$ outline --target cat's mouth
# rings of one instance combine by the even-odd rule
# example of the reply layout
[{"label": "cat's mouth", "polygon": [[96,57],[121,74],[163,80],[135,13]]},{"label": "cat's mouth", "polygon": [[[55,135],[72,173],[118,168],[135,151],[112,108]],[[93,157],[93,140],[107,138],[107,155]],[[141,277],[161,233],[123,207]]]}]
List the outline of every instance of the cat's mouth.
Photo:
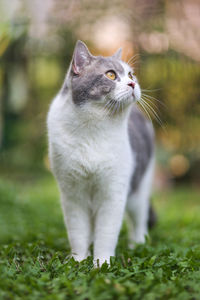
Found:
[{"label": "cat's mouth", "polygon": [[136,98],[133,90],[132,95],[133,99],[136,100]]},{"label": "cat's mouth", "polygon": [[131,94],[131,96],[134,102],[138,101],[139,99],[136,92],[134,91],[132,91]]}]

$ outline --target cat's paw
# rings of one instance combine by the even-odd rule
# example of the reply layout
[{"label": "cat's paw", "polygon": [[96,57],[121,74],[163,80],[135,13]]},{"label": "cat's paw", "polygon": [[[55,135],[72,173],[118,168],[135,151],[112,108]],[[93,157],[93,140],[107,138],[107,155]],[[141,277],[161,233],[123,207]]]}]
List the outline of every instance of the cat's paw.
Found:
[{"label": "cat's paw", "polygon": [[82,256],[73,254],[68,254],[70,255],[67,255],[64,261],[65,264],[67,264],[70,260],[72,258],[76,261],[80,262],[84,259],[86,259]]},{"label": "cat's paw", "polygon": [[72,258],[73,257],[75,261],[81,262],[83,260],[87,258],[87,256],[83,255],[72,254]]},{"label": "cat's paw", "polygon": [[139,234],[134,237],[134,240],[136,244],[144,244],[147,240],[149,236],[148,237],[148,233],[141,233],[143,234]]},{"label": "cat's paw", "polygon": [[100,267],[106,262],[109,267],[110,265],[110,257],[100,257],[102,258],[95,259],[93,260],[93,264],[95,268],[99,268]]},{"label": "cat's paw", "polygon": [[130,237],[129,246],[130,249],[134,249],[136,245],[140,244],[144,244],[146,241],[146,239],[147,235],[142,234],[140,235],[134,235],[131,239]]},{"label": "cat's paw", "polygon": [[89,251],[85,254],[84,252],[83,254],[81,253],[78,254],[74,253],[71,254],[71,257],[73,257],[75,261],[81,262],[81,261],[85,259],[89,256],[90,256],[90,252]]}]

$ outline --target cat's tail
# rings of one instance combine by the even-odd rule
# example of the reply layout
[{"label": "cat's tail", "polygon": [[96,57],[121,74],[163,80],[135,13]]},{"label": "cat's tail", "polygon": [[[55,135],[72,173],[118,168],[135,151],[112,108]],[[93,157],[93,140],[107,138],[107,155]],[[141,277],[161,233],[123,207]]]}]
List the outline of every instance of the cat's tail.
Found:
[{"label": "cat's tail", "polygon": [[157,221],[157,215],[151,203],[149,209],[148,224],[148,228],[151,229],[156,225]]}]

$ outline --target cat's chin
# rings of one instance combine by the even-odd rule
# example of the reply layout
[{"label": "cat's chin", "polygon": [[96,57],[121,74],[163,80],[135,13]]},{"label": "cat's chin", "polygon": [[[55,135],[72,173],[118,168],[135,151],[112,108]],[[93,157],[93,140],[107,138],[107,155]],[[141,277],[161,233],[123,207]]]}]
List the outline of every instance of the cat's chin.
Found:
[{"label": "cat's chin", "polygon": [[135,96],[133,92],[129,97],[125,99],[120,101],[121,105],[125,107],[127,107],[133,104],[134,104],[139,100],[138,97]]}]

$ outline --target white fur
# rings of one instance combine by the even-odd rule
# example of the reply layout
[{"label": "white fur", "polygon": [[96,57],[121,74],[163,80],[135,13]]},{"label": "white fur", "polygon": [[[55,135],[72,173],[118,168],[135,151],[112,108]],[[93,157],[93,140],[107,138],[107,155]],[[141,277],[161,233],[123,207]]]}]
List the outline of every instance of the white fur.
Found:
[{"label": "white fur", "polygon": [[[128,107],[124,113],[112,118],[106,118],[102,119],[98,109],[88,102],[82,107],[77,106],[73,103],[70,88],[66,97],[60,92],[52,104],[48,116],[49,153],[52,170],[58,182],[61,197],[61,201],[64,214],[64,218],[73,255],[76,260],[80,261],[88,256],[89,247],[92,241],[94,244],[94,261],[99,260],[100,265],[105,261],[110,262],[110,256],[115,256],[115,250],[129,191],[129,185],[135,164],[135,158],[131,150],[129,142],[127,126],[130,107]],[[147,233],[147,229],[144,224],[146,222],[148,201],[147,196],[149,194],[151,177],[147,171],[138,191],[128,203],[135,203],[137,207],[136,209],[140,218],[138,230],[136,227],[136,241],[144,242],[144,237]],[[118,89],[122,90],[126,89],[128,94],[132,93],[132,88],[126,85],[130,80],[127,75],[130,69],[126,64],[122,63],[126,73]],[[140,96],[140,89],[136,83],[135,92],[136,101]],[[137,201],[142,201],[140,209]],[[134,205],[129,205],[131,211]],[[142,192],[144,188],[147,192]]]}]

